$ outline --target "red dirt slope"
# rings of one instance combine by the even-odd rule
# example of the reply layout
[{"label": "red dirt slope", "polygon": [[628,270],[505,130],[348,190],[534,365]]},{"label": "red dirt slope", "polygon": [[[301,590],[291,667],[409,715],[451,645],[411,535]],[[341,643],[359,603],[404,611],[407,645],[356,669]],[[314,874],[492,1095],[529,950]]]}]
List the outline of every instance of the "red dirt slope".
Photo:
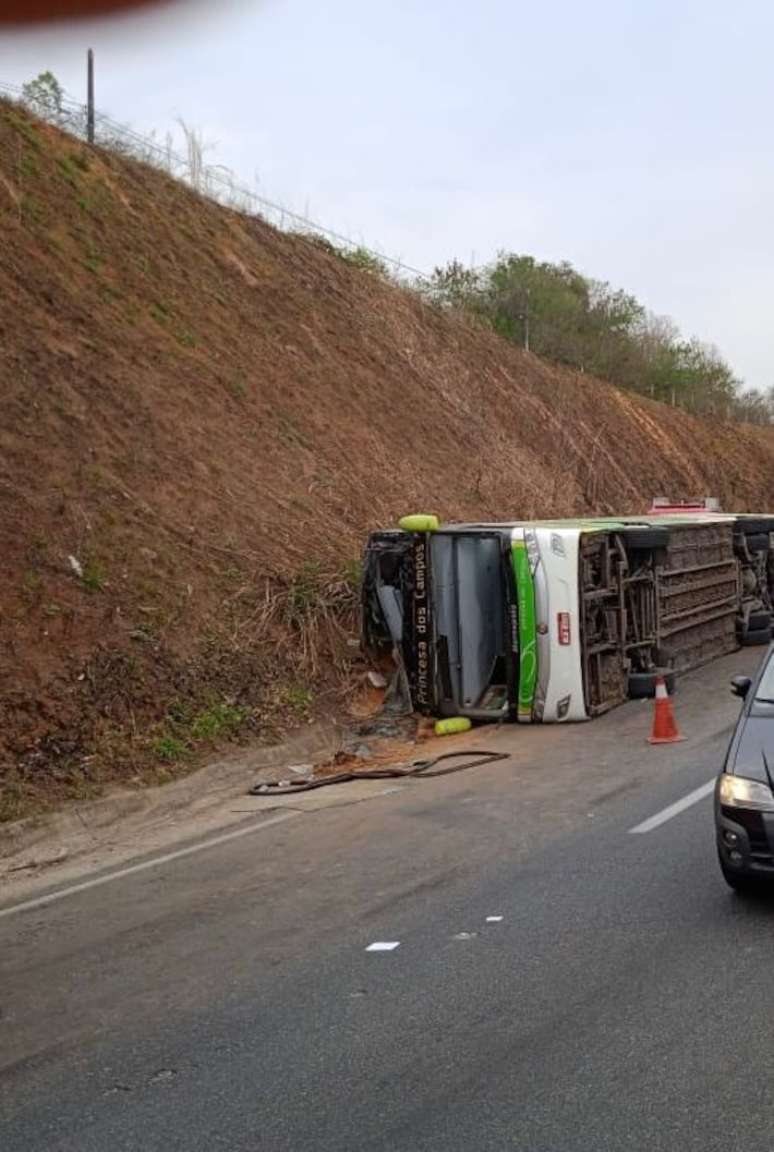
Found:
[{"label": "red dirt slope", "polygon": [[774,500],[774,438],[766,432],[696,420],[546,364],[350,265],[316,241],[277,233],[260,221],[214,206],[153,169],[87,148],[6,104],[0,104],[0,731],[6,817],[22,810],[44,781],[70,793],[109,776],[132,776],[151,758],[174,762],[191,747],[247,723],[264,736],[277,716],[303,718],[324,678],[315,661],[343,656],[339,624],[352,603],[352,575],[365,532],[410,510],[432,510],[449,519],[643,510],[653,493],[718,494],[728,508],[770,508]]}]

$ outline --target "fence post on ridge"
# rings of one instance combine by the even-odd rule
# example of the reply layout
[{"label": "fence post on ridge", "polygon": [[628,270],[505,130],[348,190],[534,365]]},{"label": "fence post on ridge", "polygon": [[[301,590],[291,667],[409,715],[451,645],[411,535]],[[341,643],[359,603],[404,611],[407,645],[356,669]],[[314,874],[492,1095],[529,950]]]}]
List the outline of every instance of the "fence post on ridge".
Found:
[{"label": "fence post on ridge", "polygon": [[94,81],[94,55],[93,50],[89,47],[87,55],[87,140],[90,145],[94,145],[95,129]]}]

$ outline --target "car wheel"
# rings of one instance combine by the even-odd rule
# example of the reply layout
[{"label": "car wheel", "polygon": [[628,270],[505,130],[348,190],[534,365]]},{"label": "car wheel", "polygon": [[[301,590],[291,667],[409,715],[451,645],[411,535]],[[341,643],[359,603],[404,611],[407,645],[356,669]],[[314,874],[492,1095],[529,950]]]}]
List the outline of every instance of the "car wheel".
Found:
[{"label": "car wheel", "polygon": [[745,631],[741,631],[739,635],[739,642],[742,647],[762,646],[770,644],[772,640],[772,627],[770,623],[766,628],[752,629],[749,628]]},{"label": "car wheel", "polygon": [[744,873],[741,873],[731,870],[718,852],[719,865],[724,879],[733,890],[742,895],[758,894],[766,890],[766,885],[759,877]]},{"label": "car wheel", "polygon": [[659,678],[664,678],[669,695],[673,695],[675,690],[675,672],[668,670],[657,670],[645,672],[630,672],[628,676],[627,694],[630,699],[646,699],[655,697],[656,683]]}]

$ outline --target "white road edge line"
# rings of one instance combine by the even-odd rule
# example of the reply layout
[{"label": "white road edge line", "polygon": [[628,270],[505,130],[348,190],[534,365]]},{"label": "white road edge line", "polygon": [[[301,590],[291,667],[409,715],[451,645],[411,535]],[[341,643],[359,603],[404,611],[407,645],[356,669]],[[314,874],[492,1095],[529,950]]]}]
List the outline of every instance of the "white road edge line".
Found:
[{"label": "white road edge line", "polygon": [[104,875],[97,876],[26,901],[0,909],[0,918],[45,906],[68,897],[88,890],[174,861],[255,833],[293,818],[301,814],[298,810],[274,816],[259,823],[236,829],[212,838],[117,870]]},{"label": "white road edge line", "polygon": [[694,790],[656,814],[629,830],[633,834],[648,833],[712,793],[716,782],[715,776],[705,784]]}]

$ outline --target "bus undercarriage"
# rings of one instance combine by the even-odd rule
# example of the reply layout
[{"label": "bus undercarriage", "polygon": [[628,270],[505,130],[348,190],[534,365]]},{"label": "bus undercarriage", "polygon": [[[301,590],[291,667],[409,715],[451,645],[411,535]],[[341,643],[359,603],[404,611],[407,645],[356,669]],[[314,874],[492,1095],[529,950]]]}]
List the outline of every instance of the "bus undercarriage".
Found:
[{"label": "bus undercarriage", "polygon": [[[765,643],[771,636],[774,557],[771,547],[774,518],[727,517],[667,520],[655,517],[649,521],[547,522],[541,525],[466,525],[445,527],[436,532],[375,532],[366,549],[363,590],[364,648],[373,654],[392,649],[405,669],[413,709],[433,716],[464,715],[476,720],[573,718],[570,709],[542,715],[546,693],[550,696],[550,676],[571,653],[561,650],[563,628],[577,652],[579,690],[585,716],[597,716],[631,696],[652,695],[657,675],[672,676],[737,649],[740,643]],[[559,602],[550,563],[573,533],[577,543],[577,562],[567,611],[554,611]],[[532,608],[526,594],[527,566],[518,573],[511,544],[516,535],[530,544],[535,587]],[[535,695],[523,692],[532,674]],[[529,626],[534,630],[533,652],[529,652]]]}]

